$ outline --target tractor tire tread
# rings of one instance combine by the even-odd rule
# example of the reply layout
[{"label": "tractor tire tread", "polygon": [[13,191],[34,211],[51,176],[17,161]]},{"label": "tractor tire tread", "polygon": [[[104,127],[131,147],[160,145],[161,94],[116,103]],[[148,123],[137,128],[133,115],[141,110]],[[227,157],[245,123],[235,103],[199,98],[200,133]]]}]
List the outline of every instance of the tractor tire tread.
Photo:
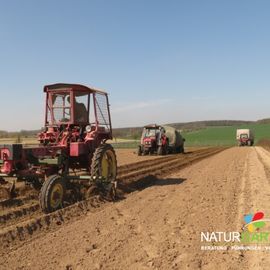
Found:
[{"label": "tractor tire tread", "polygon": [[[115,149],[111,146],[113,145],[108,144],[104,143],[106,144],[101,144],[95,151],[92,159],[91,170],[91,176],[94,177],[94,176],[99,177],[100,175],[100,168],[101,160],[103,156],[104,153],[108,150],[112,151],[116,159]],[[116,160],[116,164],[117,164],[117,160]]]}]

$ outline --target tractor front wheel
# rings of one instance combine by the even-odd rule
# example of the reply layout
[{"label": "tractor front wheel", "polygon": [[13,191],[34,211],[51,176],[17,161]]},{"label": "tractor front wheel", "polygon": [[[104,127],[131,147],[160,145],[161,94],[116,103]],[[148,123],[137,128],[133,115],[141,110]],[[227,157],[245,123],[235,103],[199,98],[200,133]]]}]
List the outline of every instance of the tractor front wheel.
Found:
[{"label": "tractor front wheel", "polygon": [[142,152],[142,147],[140,146],[138,146],[137,153],[138,156],[141,156],[143,151]]},{"label": "tractor front wheel", "polygon": [[62,177],[58,175],[52,175],[45,181],[40,191],[39,199],[40,201],[40,205],[42,210],[47,213],[53,212],[63,207],[63,203],[66,191],[66,188],[65,183]]}]

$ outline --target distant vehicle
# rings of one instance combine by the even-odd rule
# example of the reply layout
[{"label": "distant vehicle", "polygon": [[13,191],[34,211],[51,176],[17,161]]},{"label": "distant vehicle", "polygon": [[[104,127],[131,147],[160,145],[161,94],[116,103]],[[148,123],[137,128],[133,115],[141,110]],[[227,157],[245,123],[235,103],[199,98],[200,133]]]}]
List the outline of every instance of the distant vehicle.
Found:
[{"label": "distant vehicle", "polygon": [[254,136],[253,132],[249,129],[237,129],[236,133],[236,137],[239,146],[253,146],[254,144]]},{"label": "distant vehicle", "polygon": [[174,128],[167,126],[162,126],[155,124],[151,125],[148,125],[144,127],[141,138],[141,142],[138,148],[138,155],[155,154],[161,155],[165,155],[171,153],[184,153],[184,145],[185,139],[181,135],[179,131]]}]

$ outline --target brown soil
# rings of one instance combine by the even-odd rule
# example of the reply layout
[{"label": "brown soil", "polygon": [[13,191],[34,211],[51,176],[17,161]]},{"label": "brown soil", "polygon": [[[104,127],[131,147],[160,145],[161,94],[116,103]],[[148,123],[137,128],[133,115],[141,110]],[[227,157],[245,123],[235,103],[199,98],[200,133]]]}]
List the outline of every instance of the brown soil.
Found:
[{"label": "brown soil", "polygon": [[[123,191],[125,198],[115,203],[84,202],[82,206],[76,206],[78,211],[85,206],[84,214],[72,220],[73,212],[69,212],[70,222],[62,222],[65,226],[56,225],[34,237],[22,239],[21,245],[7,245],[0,258],[0,269],[218,269],[269,269],[270,259],[267,252],[261,251],[201,251],[200,232],[240,231],[244,224],[243,218],[244,214],[253,213],[257,211],[264,211],[266,218],[270,216],[269,204],[270,188],[269,178],[270,174],[270,153],[259,147],[231,148],[183,169],[179,164],[184,161],[174,161],[182,169],[176,172],[176,167],[172,167],[173,160],[165,160],[160,162],[173,169],[171,174],[166,171],[153,174],[151,184],[146,185],[133,175],[127,178],[124,171],[122,177],[124,187],[133,184],[131,193]],[[53,217],[58,219],[62,212],[56,212]],[[93,206],[89,212],[84,204],[89,204]],[[141,167],[139,171],[146,175],[145,168]],[[53,223],[53,218],[49,218],[49,222]],[[152,168],[158,165],[152,164]]]},{"label": "brown soil", "polygon": [[156,155],[138,156],[136,150],[137,149],[116,149],[117,160],[118,166],[120,166],[137,162],[144,160],[147,160],[159,158],[161,157]]},{"label": "brown soil", "polygon": [[[2,249],[0,250],[5,251],[9,246],[22,245],[27,239],[35,237],[42,233],[47,232],[49,229],[54,231],[61,225],[74,220],[78,219],[79,216],[83,216],[88,211],[94,212],[104,204],[109,202],[100,196],[96,196],[89,200],[83,201],[65,208],[61,210],[48,215],[43,214],[40,209],[37,198],[38,194],[33,191],[25,194],[25,190],[21,184],[21,191],[24,196],[20,196],[15,199],[4,200],[0,202],[1,211],[0,214],[0,240]],[[120,166],[118,170],[118,179],[119,183],[118,192],[118,200],[125,199],[126,195],[132,192],[143,189],[155,182],[158,176],[166,175],[170,172],[177,170],[216,153],[224,150],[224,148],[206,148],[185,154],[165,156],[159,159],[151,159],[147,161],[142,161],[135,163]]]},{"label": "brown soil", "polygon": [[[146,161],[148,160],[160,158],[161,156],[156,155],[138,156],[137,154],[137,150],[135,149],[117,149],[116,151],[118,167],[119,166],[130,164],[135,162]],[[186,149],[186,152],[190,152],[195,151],[201,149],[205,149],[201,147],[190,147]]]}]

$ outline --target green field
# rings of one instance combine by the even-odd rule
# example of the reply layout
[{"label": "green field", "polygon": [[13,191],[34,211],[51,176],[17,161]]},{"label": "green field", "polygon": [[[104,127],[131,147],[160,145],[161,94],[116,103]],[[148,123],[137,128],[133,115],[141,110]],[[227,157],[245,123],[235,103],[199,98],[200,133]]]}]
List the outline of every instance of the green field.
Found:
[{"label": "green field", "polygon": [[[237,145],[236,138],[236,129],[246,129],[244,128],[252,129],[255,135],[255,142],[256,144],[259,140],[267,138],[270,139],[270,124],[265,124],[256,123],[252,124],[235,126],[213,127],[207,127],[196,131],[185,133],[186,132],[181,133],[186,140],[185,146],[228,146]],[[129,142],[122,142],[114,144],[114,147],[119,148],[136,148],[140,141],[131,141]]]},{"label": "green field", "polygon": [[220,127],[209,127],[196,131],[187,133],[183,133],[184,138],[185,136],[187,146],[226,146],[236,145],[236,129],[243,129],[248,128],[253,130],[255,135],[255,143],[264,138],[270,138],[270,124],[251,124],[249,125],[232,126]]}]

